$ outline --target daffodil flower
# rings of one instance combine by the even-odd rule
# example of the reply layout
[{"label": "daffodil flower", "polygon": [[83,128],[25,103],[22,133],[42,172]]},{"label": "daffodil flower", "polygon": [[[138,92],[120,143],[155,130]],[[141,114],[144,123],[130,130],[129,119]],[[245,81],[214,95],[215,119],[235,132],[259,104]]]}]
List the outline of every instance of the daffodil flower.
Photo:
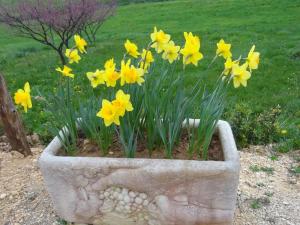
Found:
[{"label": "daffodil flower", "polygon": [[30,92],[31,92],[30,87],[30,85],[27,81],[24,86],[24,90],[22,89],[18,89],[14,96],[15,103],[18,105],[24,106],[23,107],[26,114],[28,110],[28,109],[32,108],[32,104]]},{"label": "daffodil flower", "polygon": [[226,75],[227,75],[231,72],[233,65],[235,65],[239,63],[238,59],[237,61],[232,61],[232,59],[233,58],[229,57],[225,60],[227,61],[224,63],[224,72],[222,72]]},{"label": "daffodil flower", "polygon": [[78,35],[74,35],[74,38],[76,47],[80,52],[81,53],[86,53],[86,49],[85,49],[87,45],[87,42],[82,38]]},{"label": "daffodil flower", "polygon": [[116,85],[117,80],[121,79],[120,78],[120,74],[116,71],[115,72],[114,68],[109,68],[105,70],[105,73],[104,77],[106,84],[107,87],[115,87]]},{"label": "daffodil flower", "polygon": [[135,58],[136,58],[141,54],[138,52],[138,48],[136,44],[131,42],[128,40],[127,40],[124,45],[126,50],[128,54]]},{"label": "daffodil flower", "polygon": [[116,108],[117,112],[118,115],[123,117],[124,116],[126,111],[131,112],[129,111],[133,111],[133,107],[131,102],[130,101],[130,96],[129,94],[125,94],[122,90],[119,90],[116,94],[116,99],[113,101],[112,102],[113,106]]},{"label": "daffodil flower", "polygon": [[64,65],[63,69],[59,68],[60,67],[56,68],[56,71],[60,72],[62,75],[67,77],[74,78],[74,74],[72,74],[72,69],[65,65]]},{"label": "daffodil flower", "polygon": [[96,88],[98,85],[106,83],[105,82],[105,72],[106,71],[102,70],[101,71],[97,69],[95,72],[89,72],[86,74],[88,79],[89,79],[93,88]]},{"label": "daffodil flower", "polygon": [[80,55],[78,54],[78,50],[76,49],[66,49],[65,56],[69,59],[69,63],[72,64],[75,62],[75,63],[79,63],[79,62],[81,59]]},{"label": "daffodil flower", "polygon": [[148,71],[148,69],[150,66],[153,61],[154,63],[154,59],[151,51],[149,50],[143,49],[143,51],[141,55],[140,69],[141,68],[145,70],[143,71]]},{"label": "daffodil flower", "polygon": [[122,86],[126,83],[130,84],[137,83],[140,85],[144,82],[143,75],[144,77],[144,70],[140,68],[137,68],[132,65],[129,64],[131,64],[131,60],[128,60],[126,64],[124,60],[122,60],[121,65],[121,86]]},{"label": "daffodil flower", "polygon": [[102,107],[98,113],[97,114],[98,117],[103,118],[105,126],[107,126],[107,127],[113,124],[120,125],[119,115],[117,111],[117,108],[109,101],[105,99],[102,102]]},{"label": "daffodil flower", "polygon": [[164,46],[170,41],[171,37],[170,35],[165,33],[164,31],[160,30],[158,31],[156,27],[154,27],[154,31],[151,35],[151,39],[153,44],[150,46],[155,49],[157,53],[161,53],[164,49]]},{"label": "daffodil flower", "polygon": [[190,31],[190,33],[184,32],[184,36],[186,41],[184,47],[180,52],[183,56],[183,63],[184,65],[193,64],[196,66],[198,65],[198,61],[202,59],[203,57],[202,53],[200,51],[200,39],[198,36],[194,36]]},{"label": "daffodil flower", "polygon": [[222,38],[217,44],[217,48],[216,53],[217,56],[223,56],[225,60],[226,59],[232,57],[232,54],[230,48],[231,50],[231,44],[227,44]]},{"label": "daffodil flower", "polygon": [[180,49],[180,46],[176,46],[174,42],[172,41],[171,41],[164,46],[164,51],[162,55],[162,57],[164,60],[168,60],[171,65],[177,58],[178,58]]},{"label": "daffodil flower", "polygon": [[237,88],[241,85],[245,87],[247,86],[247,80],[249,80],[251,76],[251,74],[248,70],[247,72],[247,67],[248,67],[247,63],[245,63],[241,66],[237,65],[239,64],[234,64],[232,67],[233,83],[235,88]]},{"label": "daffodil flower", "polygon": [[248,56],[246,60],[249,66],[250,70],[254,70],[258,68],[258,66],[260,59],[260,53],[258,52],[254,52],[255,48],[255,46],[254,44],[248,54]]},{"label": "daffodil flower", "polygon": [[114,60],[113,58],[108,60],[105,62],[104,68],[107,70],[107,69],[111,69],[115,70],[116,63],[115,65]]}]

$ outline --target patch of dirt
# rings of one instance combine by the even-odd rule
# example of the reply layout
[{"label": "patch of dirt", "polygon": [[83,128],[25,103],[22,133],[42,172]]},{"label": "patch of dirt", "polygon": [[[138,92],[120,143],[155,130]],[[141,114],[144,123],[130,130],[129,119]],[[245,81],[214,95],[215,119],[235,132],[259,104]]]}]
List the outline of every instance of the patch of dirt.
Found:
[{"label": "patch of dirt", "polygon": [[[292,153],[294,155],[279,155],[277,160],[271,161],[272,147],[253,146],[248,149],[244,149],[240,152],[241,164],[241,170],[237,206],[234,225],[296,225],[300,224],[300,185],[299,174],[293,173],[291,169],[299,166],[300,151]],[[3,144],[5,139],[0,139],[0,182],[0,225],[59,225],[64,223],[58,222],[58,218],[53,210],[50,199],[45,189],[41,175],[37,165],[37,160],[42,151],[43,146],[37,146],[32,148],[33,156],[25,158],[17,152],[8,152],[7,143]]]},{"label": "patch of dirt", "polygon": [[300,180],[299,174],[292,173],[291,169],[300,166],[299,160],[300,154],[300,150],[289,155],[278,155],[277,157],[272,154],[272,146],[253,146],[240,152],[241,168],[239,189],[238,194],[237,207],[234,225],[288,225],[300,225],[300,218],[299,214],[300,210]]},{"label": "patch of dirt", "polygon": [[[81,150],[75,154],[75,156],[90,157],[99,157],[103,156],[102,152],[97,145],[97,144],[90,141],[82,136],[79,140],[77,148]],[[135,154],[135,158],[143,158],[162,159],[166,159],[166,155],[163,147],[158,147],[151,151],[151,155],[149,155],[149,149],[147,149],[146,142],[145,140],[138,140],[137,149]],[[195,153],[192,157],[188,154],[189,142],[187,133],[184,133],[181,137],[178,145],[175,145],[172,156],[173,156],[173,159],[190,160],[199,160]],[[214,161],[224,161],[223,153],[220,141],[217,135],[214,135],[210,144],[208,151],[208,159]],[[124,158],[124,153],[122,150],[123,148],[118,138],[114,137],[112,144],[108,150],[108,154],[104,157],[119,158]],[[66,155],[62,148],[59,155]]]},{"label": "patch of dirt", "polygon": [[41,174],[38,167],[37,162],[38,158],[43,150],[43,146],[38,146],[31,148],[33,155],[26,158],[21,154],[15,151],[9,152],[10,148],[9,144],[3,141],[6,139],[2,137],[0,140],[0,213],[0,225],[51,225],[58,224],[56,222],[57,218],[54,212],[47,192],[44,186]]}]

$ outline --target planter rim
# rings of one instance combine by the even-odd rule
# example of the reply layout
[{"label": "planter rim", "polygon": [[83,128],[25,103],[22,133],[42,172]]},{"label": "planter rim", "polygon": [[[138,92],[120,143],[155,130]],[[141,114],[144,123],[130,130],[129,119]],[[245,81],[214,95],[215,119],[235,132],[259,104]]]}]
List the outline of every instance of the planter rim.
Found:
[{"label": "planter rim", "polygon": [[[121,158],[99,157],[82,157],[58,156],[56,155],[58,151],[62,146],[60,139],[56,136],[44,150],[40,158],[40,163],[47,161],[51,161],[54,163],[65,162],[69,162],[73,164],[77,164],[77,162],[81,164],[106,163],[119,166],[124,165],[142,165],[146,164],[153,163],[163,162],[166,166],[171,163],[175,161],[178,163],[184,164],[186,166],[194,166],[200,163],[200,164],[209,166],[218,164],[221,166],[229,166],[239,162],[239,157],[236,146],[234,138],[229,123],[223,120],[219,120],[216,126],[216,133],[217,133],[221,143],[222,150],[224,154],[224,161],[206,161],[192,160],[170,159],[162,159],[140,158]],[[200,119],[189,119],[189,125],[198,126]],[[187,125],[187,121],[184,121],[183,126]]]}]

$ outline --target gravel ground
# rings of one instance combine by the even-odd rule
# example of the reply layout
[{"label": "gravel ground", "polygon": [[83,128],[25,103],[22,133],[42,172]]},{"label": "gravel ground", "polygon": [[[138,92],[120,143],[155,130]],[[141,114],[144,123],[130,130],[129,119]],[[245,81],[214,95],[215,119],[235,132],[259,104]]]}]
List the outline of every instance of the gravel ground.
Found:
[{"label": "gravel ground", "polygon": [[[272,152],[270,147],[256,146],[252,146],[248,149],[244,149],[240,152],[241,164],[241,171],[236,214],[234,225],[300,225],[300,185],[299,174],[293,173],[293,168],[299,166],[300,151],[295,152],[291,155],[279,155],[276,160],[271,160]],[[9,147],[5,142],[5,138],[0,136],[0,225],[57,225],[61,224],[53,209],[48,195],[44,187],[42,177],[37,165],[37,160],[42,151],[43,147],[39,146],[32,148],[33,156],[25,158],[20,154],[16,152],[8,152]]]}]

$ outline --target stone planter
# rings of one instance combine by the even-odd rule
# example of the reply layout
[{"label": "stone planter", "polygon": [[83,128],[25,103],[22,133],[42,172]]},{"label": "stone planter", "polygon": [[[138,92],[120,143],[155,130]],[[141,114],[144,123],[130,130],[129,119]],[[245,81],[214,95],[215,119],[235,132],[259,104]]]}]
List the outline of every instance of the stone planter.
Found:
[{"label": "stone planter", "polygon": [[[59,216],[70,222],[105,225],[206,225],[210,224],[227,225],[232,224],[235,209],[237,189],[239,177],[239,157],[231,129],[228,123],[224,121],[219,121],[216,130],[222,145],[225,161],[209,161],[145,159],[69,157],[56,156],[57,151],[62,147],[57,136],[44,151],[39,162],[46,185],[52,199],[55,209]],[[196,119],[196,125],[200,122]]]}]

